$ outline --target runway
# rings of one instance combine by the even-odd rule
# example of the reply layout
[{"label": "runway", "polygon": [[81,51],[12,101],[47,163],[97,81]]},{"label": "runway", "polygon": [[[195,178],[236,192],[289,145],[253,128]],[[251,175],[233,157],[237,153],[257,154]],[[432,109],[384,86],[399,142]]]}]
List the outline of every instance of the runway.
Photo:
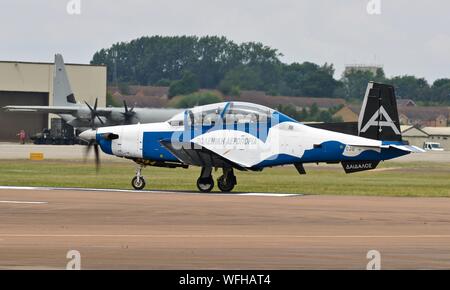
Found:
[{"label": "runway", "polygon": [[144,192],[97,190],[18,188],[4,188],[0,189],[0,269],[64,269],[68,261],[65,254],[72,249],[81,253],[81,267],[85,269],[365,269],[368,262],[367,251],[376,250],[381,253],[381,268],[386,269],[450,269],[450,201],[444,198],[407,198],[316,196],[281,196],[214,194],[210,195],[184,192]]}]

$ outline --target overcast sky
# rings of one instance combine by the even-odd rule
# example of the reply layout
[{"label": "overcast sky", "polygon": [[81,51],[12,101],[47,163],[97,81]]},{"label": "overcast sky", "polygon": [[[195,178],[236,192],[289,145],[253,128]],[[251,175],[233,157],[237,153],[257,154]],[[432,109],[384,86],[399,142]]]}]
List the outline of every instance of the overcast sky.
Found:
[{"label": "overcast sky", "polygon": [[129,0],[125,1],[97,0],[81,0],[81,15],[69,15],[65,9],[69,0],[0,0],[0,60],[51,61],[55,52],[63,53],[66,62],[88,63],[95,51],[120,41],[127,41],[145,35],[223,35],[236,42],[257,41],[278,49],[283,55],[283,62],[311,61],[320,64],[327,62],[335,65],[339,77],[346,63],[372,63],[383,64],[387,76],[409,74],[427,78],[430,82],[442,77],[450,77],[450,0],[381,0],[381,15],[368,15],[366,7],[370,0],[156,0]]}]

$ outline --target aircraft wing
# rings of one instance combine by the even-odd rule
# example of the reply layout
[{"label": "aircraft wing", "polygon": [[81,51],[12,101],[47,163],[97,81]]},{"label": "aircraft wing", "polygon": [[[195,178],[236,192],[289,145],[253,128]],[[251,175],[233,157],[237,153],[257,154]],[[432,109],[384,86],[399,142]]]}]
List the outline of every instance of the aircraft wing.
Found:
[{"label": "aircraft wing", "polygon": [[44,113],[63,114],[73,114],[77,113],[79,109],[78,107],[62,106],[7,106],[3,107],[3,109],[8,112],[37,112]]},{"label": "aircraft wing", "polygon": [[239,170],[247,170],[240,165],[221,156],[205,148],[190,142],[181,142],[174,144],[169,140],[160,141],[161,145],[165,147],[169,151],[181,162],[188,165],[192,165],[204,167],[231,167],[235,168]]},{"label": "aircraft wing", "polygon": [[106,107],[104,108],[97,108],[96,111],[99,116],[103,116],[107,117],[108,116],[112,113],[113,109],[113,108]]}]

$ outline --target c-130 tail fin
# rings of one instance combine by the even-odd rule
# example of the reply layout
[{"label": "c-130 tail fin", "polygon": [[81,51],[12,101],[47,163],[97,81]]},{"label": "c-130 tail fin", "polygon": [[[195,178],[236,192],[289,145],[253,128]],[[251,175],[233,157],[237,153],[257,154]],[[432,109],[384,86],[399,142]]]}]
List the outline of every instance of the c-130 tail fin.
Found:
[{"label": "c-130 tail fin", "polygon": [[76,105],[76,100],[72,90],[70,84],[65,67],[63,58],[61,54],[56,54],[55,59],[53,79],[53,106],[71,106]]}]

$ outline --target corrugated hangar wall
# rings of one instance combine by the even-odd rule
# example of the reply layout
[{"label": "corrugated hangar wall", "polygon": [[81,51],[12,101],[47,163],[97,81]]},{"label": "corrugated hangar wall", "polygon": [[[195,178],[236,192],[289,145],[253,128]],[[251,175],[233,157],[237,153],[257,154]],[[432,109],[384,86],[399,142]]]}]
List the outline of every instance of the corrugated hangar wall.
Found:
[{"label": "corrugated hangar wall", "polygon": [[[53,73],[54,67],[53,63],[18,62],[10,61],[0,61],[0,107],[11,105],[52,105],[53,101]],[[69,79],[77,101],[82,103],[86,101],[93,104],[97,97],[99,101],[99,106],[106,106],[106,76],[107,70],[105,66],[95,66],[79,64],[66,64],[66,68]],[[21,129],[25,130],[28,136],[32,135],[49,127],[49,117],[57,117],[54,115],[31,113],[4,112],[4,110],[0,110],[0,141],[13,141],[18,140],[17,134]]]}]

